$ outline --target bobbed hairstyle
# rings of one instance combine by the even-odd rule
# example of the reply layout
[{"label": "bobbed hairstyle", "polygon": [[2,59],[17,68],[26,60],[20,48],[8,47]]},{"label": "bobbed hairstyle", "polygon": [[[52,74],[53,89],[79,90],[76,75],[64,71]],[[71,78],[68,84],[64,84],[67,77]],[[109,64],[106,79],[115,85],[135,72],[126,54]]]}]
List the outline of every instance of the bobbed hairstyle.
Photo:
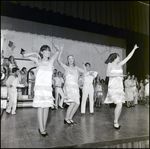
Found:
[{"label": "bobbed hairstyle", "polygon": [[12,59],[12,56],[14,61],[14,56],[12,54],[10,57],[9,55],[8,61],[11,61],[11,57]]},{"label": "bobbed hairstyle", "polygon": [[85,66],[89,65],[91,68],[91,65],[88,61],[87,63],[86,61]]},{"label": "bobbed hairstyle", "polygon": [[112,63],[117,57],[118,56],[120,55],[117,53],[112,53],[112,55],[111,53],[107,59],[106,58],[105,64]]},{"label": "bobbed hairstyle", "polygon": [[43,57],[43,56],[42,52],[48,49],[51,53],[51,48],[47,45],[43,45],[40,49],[39,54],[42,59]]},{"label": "bobbed hairstyle", "polygon": [[20,70],[24,71],[26,68],[27,67],[24,67]]},{"label": "bobbed hairstyle", "polygon": [[15,67],[13,68],[12,69],[12,73],[14,73],[18,70],[20,69],[16,67]]},{"label": "bobbed hairstyle", "polygon": [[[68,55],[67,57],[67,61],[66,65],[69,66],[68,58],[70,57],[70,56],[74,58],[73,55]],[[74,59],[73,66],[75,66],[75,61]]]}]

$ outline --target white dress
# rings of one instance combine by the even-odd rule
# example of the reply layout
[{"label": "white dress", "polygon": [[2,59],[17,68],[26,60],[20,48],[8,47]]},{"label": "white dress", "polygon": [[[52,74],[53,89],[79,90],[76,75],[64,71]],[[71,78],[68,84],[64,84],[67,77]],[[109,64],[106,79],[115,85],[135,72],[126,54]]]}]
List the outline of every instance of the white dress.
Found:
[{"label": "white dress", "polygon": [[[117,103],[123,102],[124,104],[125,100],[125,95],[123,85],[123,77],[117,76],[115,77],[109,77],[108,90],[106,98],[104,102],[105,103],[107,104],[114,103],[116,104]],[[113,70],[112,68],[111,73],[114,73],[123,74],[123,71],[121,67],[120,66],[114,67],[113,65]]]},{"label": "white dress", "polygon": [[74,102],[78,104],[80,103],[79,98],[80,98],[79,93],[78,77],[79,76],[78,71],[76,67],[72,68],[67,66],[65,66],[65,80],[64,89],[64,93],[65,97],[64,98],[64,102],[69,105],[70,105],[70,102]]},{"label": "white dress", "polygon": [[35,95],[33,101],[33,107],[41,107],[43,108],[48,107],[52,107],[53,109],[54,105],[54,99],[52,95],[52,82],[53,66],[53,61],[49,61],[47,62],[40,62],[39,65],[38,70],[37,68],[35,83],[34,91]]}]

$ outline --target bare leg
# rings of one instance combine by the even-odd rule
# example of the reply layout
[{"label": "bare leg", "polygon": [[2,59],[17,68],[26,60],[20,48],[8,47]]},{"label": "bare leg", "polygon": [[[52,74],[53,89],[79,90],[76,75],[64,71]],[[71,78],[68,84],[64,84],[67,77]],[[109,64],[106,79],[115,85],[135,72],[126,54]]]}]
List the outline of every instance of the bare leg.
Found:
[{"label": "bare leg", "polygon": [[75,103],[70,103],[70,104],[67,110],[65,119],[68,120],[70,117],[71,112],[73,108],[75,105]]},{"label": "bare leg", "polygon": [[76,104],[76,102],[69,116],[69,119],[73,120],[72,119],[77,110],[79,106],[79,104]]},{"label": "bare leg", "polygon": [[43,108],[38,108],[37,113],[37,117],[39,126],[40,132],[43,132],[44,131],[43,120]]},{"label": "bare leg", "polygon": [[61,97],[61,98],[59,102],[59,107],[63,108],[64,96],[63,90],[61,89],[59,93]]},{"label": "bare leg", "polygon": [[101,95],[99,98],[99,108],[101,105]]},{"label": "bare leg", "polygon": [[122,108],[122,103],[117,103],[115,108],[114,115],[114,123],[118,123],[118,120],[120,116]]},{"label": "bare leg", "polygon": [[47,118],[48,118],[49,108],[45,108],[43,109],[44,111],[43,110],[44,117],[44,121],[43,119],[44,125],[43,123],[44,128],[43,126],[44,130],[46,130]]},{"label": "bare leg", "polygon": [[58,93],[56,87],[55,90],[55,108],[58,109]]}]

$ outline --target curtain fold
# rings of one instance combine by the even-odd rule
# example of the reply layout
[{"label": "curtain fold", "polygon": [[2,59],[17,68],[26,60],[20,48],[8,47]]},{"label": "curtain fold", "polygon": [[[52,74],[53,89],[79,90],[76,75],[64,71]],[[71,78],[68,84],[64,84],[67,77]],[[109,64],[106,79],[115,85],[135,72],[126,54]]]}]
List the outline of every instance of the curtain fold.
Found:
[{"label": "curtain fold", "polygon": [[32,8],[36,7],[34,8],[44,9],[47,11],[52,11],[55,13],[65,14],[67,16],[71,16],[75,18],[79,18],[87,21],[96,22],[100,24],[112,26],[119,28],[122,28],[141,33],[149,35],[149,6],[143,4],[137,1],[8,1],[14,4],[19,4],[22,6],[28,6]]}]

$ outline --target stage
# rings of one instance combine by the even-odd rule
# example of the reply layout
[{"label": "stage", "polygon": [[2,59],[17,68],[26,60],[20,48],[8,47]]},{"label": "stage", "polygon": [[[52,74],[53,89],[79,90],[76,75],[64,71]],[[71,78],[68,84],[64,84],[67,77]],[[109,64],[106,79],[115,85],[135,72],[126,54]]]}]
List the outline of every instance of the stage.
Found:
[{"label": "stage", "polygon": [[86,109],[86,114],[82,116],[79,108],[73,119],[78,125],[69,126],[63,122],[66,112],[66,108],[62,109],[54,110],[50,109],[49,114],[47,126],[47,131],[49,135],[44,138],[40,135],[38,131],[37,118],[37,109],[33,108],[17,108],[16,115],[7,114],[4,109],[1,119],[1,148],[102,148],[136,148],[149,148],[149,109],[143,105],[137,105],[134,107],[128,108],[124,106],[123,107],[119,122],[120,122],[121,128],[119,131],[113,128],[113,115],[114,109],[106,105],[102,105],[101,108],[94,108],[94,115],[90,115],[88,106]]}]

